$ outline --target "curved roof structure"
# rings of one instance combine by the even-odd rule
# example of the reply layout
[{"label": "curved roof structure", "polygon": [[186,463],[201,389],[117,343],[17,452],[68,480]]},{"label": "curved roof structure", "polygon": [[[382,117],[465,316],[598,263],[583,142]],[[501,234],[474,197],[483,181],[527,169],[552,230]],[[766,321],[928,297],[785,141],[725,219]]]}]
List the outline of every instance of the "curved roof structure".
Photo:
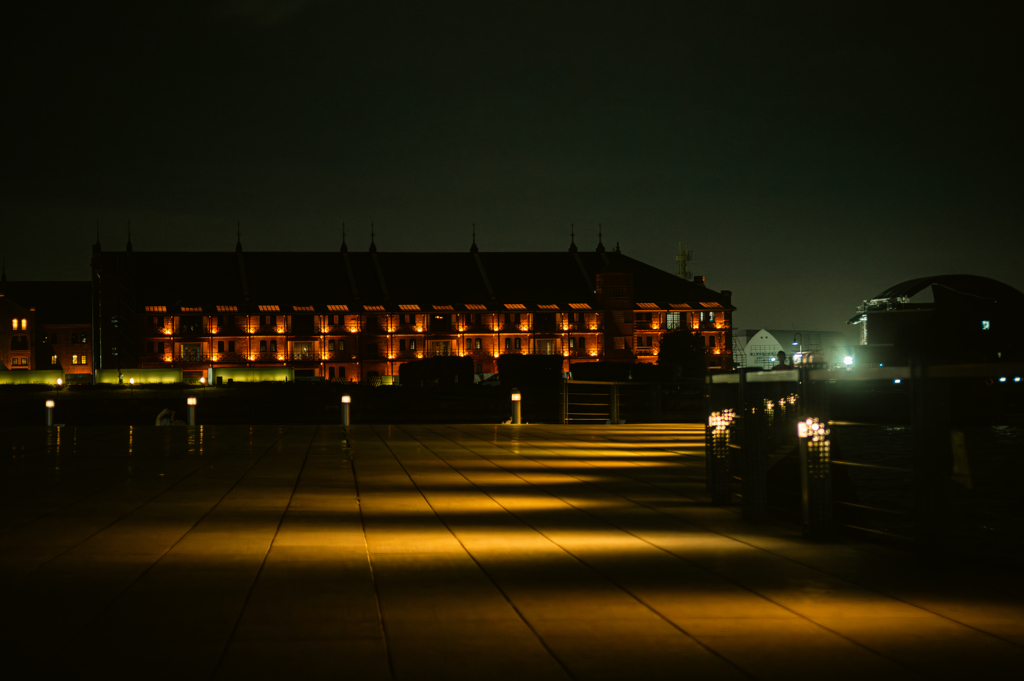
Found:
[{"label": "curved roof structure", "polygon": [[[946,308],[967,306],[975,308],[1016,307],[1024,311],[1024,294],[1011,286],[987,277],[965,274],[948,274],[913,279],[891,286],[862,304],[849,323],[857,323],[864,312],[912,307],[923,308]],[[911,299],[930,288],[933,300],[925,302],[916,302]]]},{"label": "curved roof structure", "polygon": [[1024,304],[1024,294],[1012,287],[996,280],[976,275],[954,274],[926,277],[909,280],[891,287],[877,295],[874,299],[901,297],[909,298],[919,293],[927,287],[931,285],[936,306],[941,306],[966,299],[984,300],[996,304]]}]

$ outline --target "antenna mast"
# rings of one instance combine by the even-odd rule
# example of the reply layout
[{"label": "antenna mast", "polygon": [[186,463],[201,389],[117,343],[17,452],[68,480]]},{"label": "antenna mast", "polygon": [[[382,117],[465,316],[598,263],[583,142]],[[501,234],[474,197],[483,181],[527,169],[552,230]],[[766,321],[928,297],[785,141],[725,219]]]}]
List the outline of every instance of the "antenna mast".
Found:
[{"label": "antenna mast", "polygon": [[678,253],[676,257],[677,267],[677,276],[688,281],[692,280],[692,275],[688,269],[688,263],[693,259],[693,251],[683,247],[681,242],[678,243]]}]

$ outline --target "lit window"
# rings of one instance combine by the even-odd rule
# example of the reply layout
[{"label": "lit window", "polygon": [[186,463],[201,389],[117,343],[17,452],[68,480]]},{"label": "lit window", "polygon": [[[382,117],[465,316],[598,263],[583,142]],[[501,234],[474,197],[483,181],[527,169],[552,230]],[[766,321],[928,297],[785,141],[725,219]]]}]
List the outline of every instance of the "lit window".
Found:
[{"label": "lit window", "polygon": [[83,334],[85,333],[81,334],[80,339],[81,343],[87,343],[87,334]]},{"label": "lit window", "polygon": [[72,355],[72,363],[73,365],[77,365],[78,363],[78,355]]},{"label": "lit window", "polygon": [[27,330],[27,319],[22,319],[21,322],[21,330]]},{"label": "lit window", "polygon": [[51,358],[51,365],[56,365],[57,363],[58,358],[57,355],[52,355]]},{"label": "lit window", "polygon": [[990,320],[984,320],[981,322],[982,328],[982,330],[990,330],[991,326]]},{"label": "lit window", "polygon": [[475,349],[477,350],[481,350],[482,348],[482,340],[481,338],[477,338],[476,340],[475,338]]},{"label": "lit window", "polygon": [[85,365],[87,364],[87,356],[83,354],[83,355],[80,356],[80,364]]}]

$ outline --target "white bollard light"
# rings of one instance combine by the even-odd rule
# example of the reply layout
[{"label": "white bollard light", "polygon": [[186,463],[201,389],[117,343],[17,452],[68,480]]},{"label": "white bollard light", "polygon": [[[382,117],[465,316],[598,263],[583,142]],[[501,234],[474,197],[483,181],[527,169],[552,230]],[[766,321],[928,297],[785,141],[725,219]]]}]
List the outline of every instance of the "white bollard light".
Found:
[{"label": "white bollard light", "polygon": [[511,394],[512,408],[512,425],[521,425],[521,392],[517,389],[513,389]]},{"label": "white bollard light", "polygon": [[346,394],[341,396],[341,417],[343,426],[350,426],[350,410],[351,396]]},{"label": "white bollard light", "polygon": [[54,400],[46,400],[45,404],[46,408],[46,424],[49,428],[53,426],[53,412],[55,404]]},{"label": "white bollard light", "polygon": [[195,426],[195,407],[197,403],[197,397],[187,397],[188,413],[188,426]]}]

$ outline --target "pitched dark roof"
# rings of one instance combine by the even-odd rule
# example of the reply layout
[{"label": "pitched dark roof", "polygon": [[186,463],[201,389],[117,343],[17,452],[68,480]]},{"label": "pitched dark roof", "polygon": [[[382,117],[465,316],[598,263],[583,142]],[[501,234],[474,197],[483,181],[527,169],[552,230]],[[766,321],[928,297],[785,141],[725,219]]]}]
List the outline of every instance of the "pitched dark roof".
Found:
[{"label": "pitched dark roof", "polygon": [[[101,254],[102,267],[117,268],[117,259],[134,258],[138,305],[329,305],[384,305],[391,311],[401,304],[436,305],[485,305],[492,309],[504,309],[504,304],[523,304],[532,309],[537,304],[595,303],[594,283],[598,272],[616,270],[633,274],[635,301],[659,303],[717,303],[727,309],[733,309],[726,296],[619,253],[547,252],[347,252],[135,252],[131,255],[114,252]],[[350,283],[349,266],[356,290]]]},{"label": "pitched dark roof", "polygon": [[37,323],[60,324],[91,324],[91,281],[48,281],[40,282],[6,281],[4,287],[5,298],[28,309],[35,309]]}]

